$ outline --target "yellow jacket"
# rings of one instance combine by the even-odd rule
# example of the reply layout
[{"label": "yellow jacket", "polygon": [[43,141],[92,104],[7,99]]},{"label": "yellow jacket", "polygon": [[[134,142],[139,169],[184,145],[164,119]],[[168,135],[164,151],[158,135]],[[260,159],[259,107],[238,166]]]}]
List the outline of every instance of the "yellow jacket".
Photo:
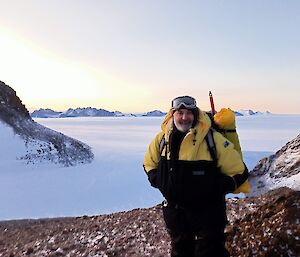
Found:
[{"label": "yellow jacket", "polygon": [[[206,135],[211,126],[211,120],[205,112],[199,110],[199,116],[197,124],[187,132],[181,144],[179,152],[179,160],[192,161],[204,160],[207,161],[213,161],[207,145],[205,138]],[[243,173],[245,169],[243,161],[239,153],[234,149],[234,145],[222,135],[215,131],[213,134],[217,152],[217,165],[220,171],[225,175],[232,176]],[[161,125],[161,131],[155,137],[150,144],[144,158],[144,170],[147,172],[157,169],[160,158],[161,160],[160,149],[160,143],[164,135],[165,138],[165,143],[168,145],[170,135],[173,128],[173,111],[169,110]],[[234,193],[242,192],[246,193],[250,192],[250,186],[249,186],[248,180],[236,189]],[[170,152],[168,152],[166,158],[170,160]]]}]

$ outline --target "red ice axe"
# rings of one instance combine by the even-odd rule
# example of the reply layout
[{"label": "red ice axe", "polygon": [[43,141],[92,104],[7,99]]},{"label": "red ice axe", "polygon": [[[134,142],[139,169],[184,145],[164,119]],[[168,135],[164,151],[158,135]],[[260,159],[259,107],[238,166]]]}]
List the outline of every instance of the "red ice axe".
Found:
[{"label": "red ice axe", "polygon": [[211,106],[211,110],[212,116],[213,117],[216,112],[215,109],[214,103],[213,96],[210,90],[209,92],[209,97]]}]

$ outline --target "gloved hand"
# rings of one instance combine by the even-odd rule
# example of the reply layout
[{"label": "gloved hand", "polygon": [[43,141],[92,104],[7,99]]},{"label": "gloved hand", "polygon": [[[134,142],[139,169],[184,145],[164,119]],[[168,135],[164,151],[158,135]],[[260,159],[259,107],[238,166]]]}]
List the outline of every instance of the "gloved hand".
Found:
[{"label": "gloved hand", "polygon": [[237,187],[236,183],[233,177],[227,175],[221,174],[220,175],[219,179],[221,191],[224,194],[233,193]]},{"label": "gloved hand", "polygon": [[148,171],[150,172],[146,172],[148,177],[148,179],[151,185],[152,186],[156,188],[158,188],[157,181],[157,169],[153,169],[153,170]]},{"label": "gloved hand", "polygon": [[247,181],[249,174],[246,165],[244,165],[245,168],[242,174],[237,174],[233,176],[223,175],[225,174],[220,174],[220,179],[221,189],[224,194],[231,193],[232,193],[243,184]]}]

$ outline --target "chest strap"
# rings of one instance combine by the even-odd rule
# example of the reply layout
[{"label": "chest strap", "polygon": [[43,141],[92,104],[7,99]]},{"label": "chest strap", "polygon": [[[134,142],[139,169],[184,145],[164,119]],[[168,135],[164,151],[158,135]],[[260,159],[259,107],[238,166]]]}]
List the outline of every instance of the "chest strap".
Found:
[{"label": "chest strap", "polygon": [[213,160],[217,165],[217,152],[215,142],[213,136],[213,132],[216,131],[212,128],[210,128],[205,138],[205,139],[207,143],[208,149]]}]

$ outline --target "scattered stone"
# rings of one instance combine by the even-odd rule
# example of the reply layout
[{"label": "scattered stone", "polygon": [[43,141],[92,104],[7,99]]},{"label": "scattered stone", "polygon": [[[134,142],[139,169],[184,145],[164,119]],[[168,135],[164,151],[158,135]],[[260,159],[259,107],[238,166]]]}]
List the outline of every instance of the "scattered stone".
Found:
[{"label": "scattered stone", "polygon": [[[165,228],[160,205],[146,209],[138,209],[106,215],[33,220],[17,220],[0,222],[0,256],[75,256],[79,257],[88,256],[126,256],[130,257],[141,256],[170,256],[170,239]],[[251,256],[255,257],[282,256],[300,256],[300,192],[285,188],[281,188],[258,197],[239,199],[227,199],[229,224],[226,230],[227,240],[227,245],[232,257],[242,257]]]}]

